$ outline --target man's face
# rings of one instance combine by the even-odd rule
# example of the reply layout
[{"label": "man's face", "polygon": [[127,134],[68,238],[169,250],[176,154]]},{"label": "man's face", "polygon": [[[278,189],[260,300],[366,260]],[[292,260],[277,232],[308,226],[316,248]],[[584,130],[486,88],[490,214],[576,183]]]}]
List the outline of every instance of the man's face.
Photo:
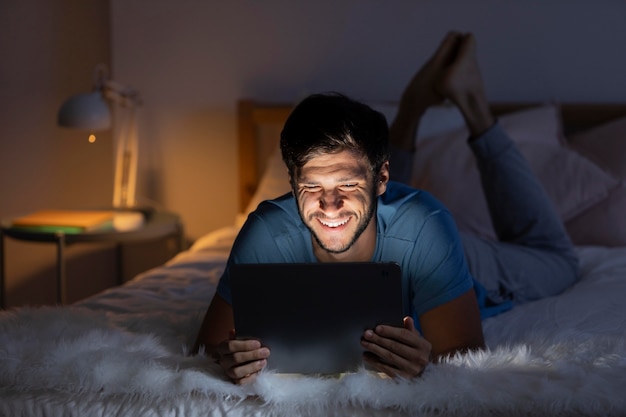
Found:
[{"label": "man's face", "polygon": [[[371,220],[375,213],[376,197],[384,192],[387,180],[384,175],[384,181],[374,178],[365,157],[347,150],[333,154],[322,154],[313,158],[304,165],[295,179],[295,194],[301,218],[314,237],[314,249],[318,257],[340,255],[345,260],[369,260],[374,251],[376,240],[376,225]],[[384,168],[388,173],[388,164]]]}]

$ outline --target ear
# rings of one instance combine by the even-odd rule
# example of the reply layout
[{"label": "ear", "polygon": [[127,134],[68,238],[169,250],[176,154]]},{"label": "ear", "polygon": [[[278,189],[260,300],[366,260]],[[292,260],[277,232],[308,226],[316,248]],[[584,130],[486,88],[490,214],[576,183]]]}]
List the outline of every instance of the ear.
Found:
[{"label": "ear", "polygon": [[376,191],[376,195],[379,196],[383,194],[386,190],[387,185],[389,181],[390,176],[389,171],[389,161],[385,161],[381,167],[375,179],[375,184],[374,184]]}]

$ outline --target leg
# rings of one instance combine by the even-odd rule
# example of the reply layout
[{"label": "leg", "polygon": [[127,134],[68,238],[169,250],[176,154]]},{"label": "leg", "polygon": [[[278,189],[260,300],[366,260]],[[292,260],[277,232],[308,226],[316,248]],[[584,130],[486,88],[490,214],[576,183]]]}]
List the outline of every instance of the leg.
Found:
[{"label": "leg", "polygon": [[390,142],[392,150],[390,165],[392,179],[407,184],[409,183],[415,146],[415,139],[420,119],[430,106],[440,104],[444,101],[444,97],[439,90],[438,86],[440,79],[440,74],[453,58],[462,36],[456,32],[449,32],[433,55],[412,78],[402,94],[399,104],[397,114],[390,126]]},{"label": "leg", "polygon": [[484,287],[488,300],[495,304],[510,300],[519,303],[541,298],[559,293],[576,281],[578,261],[572,243],[564,228],[559,216],[541,185],[530,169],[526,161],[498,124],[481,136],[469,143],[476,157],[484,191],[494,227],[499,240],[497,242],[469,235],[461,235],[471,273]]},{"label": "leg", "polygon": [[460,109],[464,116],[472,137],[469,142],[477,161],[483,189],[499,242],[491,242],[475,237],[463,237],[468,262],[475,277],[484,287],[488,299],[495,304],[508,299],[518,302],[524,302],[559,293],[576,281],[578,263],[573,245],[563,226],[560,218],[540,183],[533,173],[524,158],[495,120],[489,109],[476,56],[476,41],[471,34],[464,36],[456,58],[443,75],[442,90]]},{"label": "leg", "polygon": [[430,106],[442,103],[445,98],[440,91],[439,86],[442,71],[449,63],[453,59],[461,37],[458,32],[449,32],[433,55],[412,78],[403,93],[400,100],[397,114],[390,126],[390,141],[395,148],[409,151],[413,150],[415,136],[420,118]]},{"label": "leg", "polygon": [[[574,282],[577,277],[577,260],[573,246],[558,216],[541,185],[534,176],[523,157],[499,126],[490,111],[476,58],[476,45],[473,35],[449,34],[453,40],[448,48],[439,47],[447,51],[446,58],[439,61],[432,59],[427,65],[440,62],[436,73],[420,70],[406,89],[401,102],[401,109],[419,101],[407,98],[421,93],[415,86],[429,80],[439,98],[447,98],[457,105],[463,114],[471,135],[470,144],[477,160],[484,192],[499,241],[495,242],[468,235],[462,235],[466,255],[471,272],[484,288],[487,296],[487,303],[499,304],[508,300],[523,302],[558,293]],[[391,141],[399,143],[396,148],[409,141],[391,128]],[[404,130],[404,135],[415,135],[415,131]],[[398,113],[398,118],[411,112],[405,110]],[[393,127],[409,126],[394,121]],[[422,115],[423,111],[419,108],[414,114]],[[431,75],[426,80],[424,74]]]},{"label": "leg", "polygon": [[413,77],[403,92],[399,104],[398,112],[390,127],[390,140],[392,151],[391,161],[392,179],[409,184],[412,161],[412,154],[415,150],[415,138],[420,120],[428,107],[442,103],[445,99],[449,99],[458,106],[464,116],[472,136],[477,136],[489,128],[495,121],[489,109],[485,95],[479,70],[475,57],[475,41],[472,35],[452,31],[447,34],[434,54]]}]

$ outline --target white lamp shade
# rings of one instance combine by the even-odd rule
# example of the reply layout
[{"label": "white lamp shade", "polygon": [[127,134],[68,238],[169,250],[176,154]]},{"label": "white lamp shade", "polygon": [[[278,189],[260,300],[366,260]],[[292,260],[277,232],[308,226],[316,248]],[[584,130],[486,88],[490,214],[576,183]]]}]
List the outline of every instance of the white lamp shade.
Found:
[{"label": "white lamp shade", "polygon": [[75,95],[66,100],[61,107],[58,113],[57,122],[59,126],[95,131],[107,129],[111,126],[111,112],[100,91],[93,91],[95,92]]}]

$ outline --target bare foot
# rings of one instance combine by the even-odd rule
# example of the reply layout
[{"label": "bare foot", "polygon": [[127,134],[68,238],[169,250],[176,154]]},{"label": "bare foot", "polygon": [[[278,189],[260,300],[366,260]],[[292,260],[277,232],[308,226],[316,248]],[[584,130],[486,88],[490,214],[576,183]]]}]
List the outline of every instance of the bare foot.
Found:
[{"label": "bare foot", "polygon": [[446,98],[439,88],[444,69],[454,61],[462,39],[462,33],[451,31],[446,36],[430,59],[424,64],[412,78],[404,90],[399,103],[398,113],[390,127],[390,137],[392,144],[401,149],[412,150],[419,121],[428,107],[442,103]]},{"label": "bare foot", "polygon": [[472,34],[461,35],[455,57],[443,72],[436,87],[441,95],[448,98],[457,105],[464,116],[469,129],[472,135],[476,136],[488,129],[496,120],[490,112],[481,74],[476,57],[476,40]]},{"label": "bare foot", "polygon": [[413,77],[405,89],[402,96],[401,104],[405,105],[415,111],[425,111],[428,107],[442,103],[446,97],[440,90],[441,78],[445,73],[445,69],[454,62],[459,48],[463,39],[463,35],[458,32],[451,31],[445,37],[438,48],[433,55],[420,69]]}]

